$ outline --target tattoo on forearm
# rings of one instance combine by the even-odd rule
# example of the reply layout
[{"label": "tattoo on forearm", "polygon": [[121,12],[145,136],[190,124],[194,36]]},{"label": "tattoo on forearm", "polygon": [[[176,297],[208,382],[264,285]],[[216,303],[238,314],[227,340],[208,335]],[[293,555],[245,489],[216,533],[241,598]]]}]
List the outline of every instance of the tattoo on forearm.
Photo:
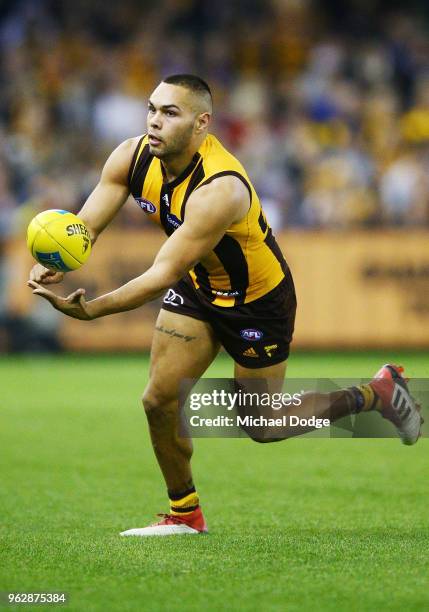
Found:
[{"label": "tattoo on forearm", "polygon": [[156,330],[172,337],[175,337],[183,339],[187,342],[188,342],[193,340],[197,338],[194,336],[190,336],[182,334],[178,332],[174,329],[167,329],[165,328],[161,325],[156,325],[155,328]]}]

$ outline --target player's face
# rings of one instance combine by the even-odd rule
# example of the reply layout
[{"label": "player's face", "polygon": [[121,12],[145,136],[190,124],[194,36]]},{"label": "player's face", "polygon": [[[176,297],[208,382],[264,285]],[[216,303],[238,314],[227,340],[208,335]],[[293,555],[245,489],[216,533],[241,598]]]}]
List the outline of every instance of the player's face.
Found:
[{"label": "player's face", "polygon": [[179,154],[186,150],[190,145],[195,135],[195,130],[197,123],[198,112],[193,106],[192,93],[185,88],[165,83],[161,83],[154,91],[150,97],[148,107],[147,127],[150,151],[154,155],[159,158],[165,158]]}]

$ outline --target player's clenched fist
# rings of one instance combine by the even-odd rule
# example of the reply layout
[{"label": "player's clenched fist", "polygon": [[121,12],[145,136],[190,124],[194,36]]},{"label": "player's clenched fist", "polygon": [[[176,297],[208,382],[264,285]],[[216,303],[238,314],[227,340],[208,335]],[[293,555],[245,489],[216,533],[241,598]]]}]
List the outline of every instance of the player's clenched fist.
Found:
[{"label": "player's clenched fist", "polygon": [[51,270],[52,269],[47,268],[40,264],[36,264],[32,269],[30,273],[29,280],[46,285],[47,284],[51,284],[58,283],[62,281],[64,277],[64,272]]}]

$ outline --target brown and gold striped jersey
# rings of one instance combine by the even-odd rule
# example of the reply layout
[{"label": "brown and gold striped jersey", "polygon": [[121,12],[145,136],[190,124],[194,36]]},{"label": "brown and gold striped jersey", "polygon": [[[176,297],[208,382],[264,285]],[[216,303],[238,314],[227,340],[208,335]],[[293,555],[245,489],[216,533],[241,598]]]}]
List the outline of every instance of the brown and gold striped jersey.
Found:
[{"label": "brown and gold striped jersey", "polygon": [[241,220],[231,225],[215,248],[189,272],[196,289],[202,292],[204,298],[217,305],[227,307],[254,301],[266,294],[279,284],[285,276],[287,266],[266,219],[257,194],[240,162],[226,150],[216,137],[209,133],[187,168],[173,181],[167,182],[159,159],[150,153],[147,135],[141,138],[135,151],[130,168],[128,177],[130,192],[144,212],[170,236],[185,220],[187,201],[192,193],[200,187],[219,177],[233,175],[240,179],[248,189],[250,202],[247,215]]}]

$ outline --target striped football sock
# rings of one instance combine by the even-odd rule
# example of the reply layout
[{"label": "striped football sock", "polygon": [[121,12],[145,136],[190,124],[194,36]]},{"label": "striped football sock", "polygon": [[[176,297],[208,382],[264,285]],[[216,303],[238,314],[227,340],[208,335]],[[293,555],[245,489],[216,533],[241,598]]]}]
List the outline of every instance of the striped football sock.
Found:
[{"label": "striped football sock", "polygon": [[199,507],[199,497],[194,487],[180,493],[176,493],[169,491],[168,492],[170,504],[170,514],[178,516],[185,516],[190,514]]},{"label": "striped football sock", "polygon": [[378,396],[370,384],[365,384],[350,388],[353,394],[356,402],[356,407],[355,411],[356,413],[364,411],[377,410],[381,410],[382,405],[380,400]]}]

